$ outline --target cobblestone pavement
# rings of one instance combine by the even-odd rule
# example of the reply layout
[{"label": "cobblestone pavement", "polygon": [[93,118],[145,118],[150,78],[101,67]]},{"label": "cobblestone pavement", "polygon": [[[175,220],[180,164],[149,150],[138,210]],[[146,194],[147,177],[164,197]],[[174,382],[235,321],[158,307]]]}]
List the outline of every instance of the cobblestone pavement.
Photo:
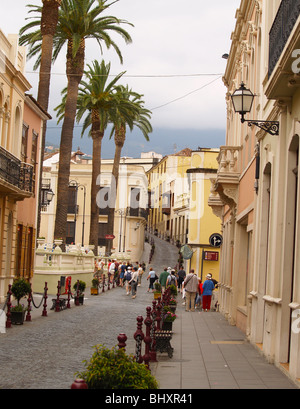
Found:
[{"label": "cobblestone pavement", "polygon": [[[133,336],[137,328],[137,317],[141,315],[146,318],[146,306],[152,306],[153,294],[147,292],[148,287],[147,274],[150,266],[159,274],[165,267],[177,265],[178,249],[154,236],[156,247],[152,263],[148,265],[135,299],[126,295],[125,288],[117,287],[96,296],[91,296],[87,287],[84,305],[76,307],[72,301],[71,309],[55,312],[48,309],[48,317],[42,317],[42,307],[32,309],[32,321],[7,329],[5,334],[0,334],[0,389],[69,389],[75,378],[75,373],[84,369],[84,360],[89,360],[93,353],[93,346],[100,344],[110,348],[118,344],[117,336],[124,332],[128,338],[126,342],[126,353],[135,354],[135,342]],[[244,335],[235,327],[230,326],[219,313],[186,313],[180,302],[177,314],[178,318],[175,322],[172,344],[175,356],[171,359],[159,354],[157,363],[151,363],[151,371],[158,381],[162,390],[191,388],[196,389],[211,389],[220,387],[221,389],[256,388],[274,389],[283,388],[298,388],[273,365],[268,364],[262,356],[247,342],[235,342]],[[150,246],[146,245],[146,250],[142,260],[147,262]],[[39,305],[42,296],[34,294],[35,305]]]},{"label": "cobblestone pavement", "polygon": [[[134,300],[126,294],[125,288],[118,287],[97,296],[90,296],[88,287],[83,306],[75,306],[73,301],[70,309],[58,312],[50,311],[51,295],[48,299],[48,317],[42,317],[42,307],[32,310],[32,322],[26,322],[22,325],[12,325],[12,328],[7,329],[5,334],[0,334],[0,389],[69,389],[74,380],[76,371],[81,371],[84,367],[83,361],[90,359],[93,353],[93,345],[102,344],[110,348],[118,344],[117,338],[120,333],[124,333],[128,336],[126,353],[135,353],[135,345],[133,335],[137,328],[137,316],[141,315],[146,318],[146,306],[152,306],[153,295],[147,292],[148,284],[147,273],[143,275],[142,284],[138,289],[137,296]],[[157,264],[151,264],[153,268],[160,269],[160,263],[175,265],[177,261],[178,248],[163,243],[155,248],[156,255],[155,259]],[[35,304],[40,305],[41,295],[34,295]],[[147,244],[144,259],[148,261],[149,246]]]}]

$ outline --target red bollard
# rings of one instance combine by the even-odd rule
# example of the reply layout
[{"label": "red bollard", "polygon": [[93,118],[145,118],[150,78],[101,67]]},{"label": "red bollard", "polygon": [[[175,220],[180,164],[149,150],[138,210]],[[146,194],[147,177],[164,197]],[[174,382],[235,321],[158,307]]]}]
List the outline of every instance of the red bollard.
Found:
[{"label": "red bollard", "polygon": [[157,324],[156,329],[159,330],[161,329],[161,320],[162,322],[161,313],[162,307],[161,300],[162,299],[158,298],[158,303],[156,309],[157,312],[156,319]]},{"label": "red bollard", "polygon": [[7,312],[6,316],[7,316],[6,324],[6,328],[11,328],[11,321],[10,316],[11,318],[11,311],[10,313],[11,307],[11,293],[12,295],[11,288],[12,284],[9,284],[8,289],[8,294],[7,292],[8,297],[7,306]]},{"label": "red bollard", "polygon": [[58,281],[58,285],[57,287],[58,291],[57,294],[56,305],[55,312],[59,312],[60,310],[60,299],[59,301],[60,293],[60,281]]},{"label": "red bollard", "polygon": [[86,383],[83,379],[76,379],[71,386],[71,389],[88,389],[88,385]]},{"label": "red bollard", "polygon": [[67,308],[71,308],[70,304],[71,292],[71,283],[69,280],[68,287],[68,295],[67,304]]},{"label": "red bollard", "polygon": [[144,333],[142,332],[143,318],[142,316],[138,316],[137,319],[137,330],[134,335],[134,339],[136,340],[136,352],[137,350],[136,357],[136,362],[141,363],[143,362],[143,357],[141,353],[142,347],[142,342],[144,339]]},{"label": "red bollard", "polygon": [[44,300],[43,309],[42,316],[45,316],[46,318],[47,314],[47,297],[48,299],[47,292],[48,288],[47,287],[47,282],[45,282],[44,295]]},{"label": "red bollard", "polygon": [[152,306],[153,304],[151,315],[152,313],[152,322],[150,334],[151,338],[150,351],[149,349],[150,359],[153,362],[157,362],[156,355],[156,340],[155,336],[156,328],[156,318],[157,314],[156,307],[156,300],[152,301]]},{"label": "red bollard", "polygon": [[151,312],[151,307],[148,306],[146,309],[147,313],[147,316],[144,322],[146,326],[146,335],[144,339],[145,345],[145,354],[143,358],[145,364],[150,371],[149,365],[149,362],[151,358],[150,355],[150,348],[151,342],[150,329],[152,324],[152,320],[150,316]]},{"label": "red bollard", "polygon": [[[31,312],[30,314],[31,308],[32,293],[32,289],[31,289],[29,295],[28,296],[28,304],[26,318],[26,322],[30,322],[31,320]],[[31,284],[30,283],[30,288],[31,288]]]},{"label": "red bollard", "polygon": [[126,344],[127,337],[126,335],[122,333],[123,334],[119,334],[118,338],[117,338],[119,342],[120,343],[118,345],[119,349],[124,349],[125,352]]}]

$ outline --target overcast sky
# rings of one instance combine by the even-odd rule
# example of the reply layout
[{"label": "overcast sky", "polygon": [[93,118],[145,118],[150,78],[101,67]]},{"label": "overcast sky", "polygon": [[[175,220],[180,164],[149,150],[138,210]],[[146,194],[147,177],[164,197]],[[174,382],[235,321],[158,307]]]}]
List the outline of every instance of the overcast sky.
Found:
[{"label": "overcast sky", "polygon": [[[109,13],[132,23],[134,27],[126,27],[133,38],[133,43],[126,46],[121,37],[115,37],[124,57],[124,65],[120,64],[113,52],[107,52],[105,48],[102,57],[96,41],[87,40],[86,62],[88,63],[95,59],[111,61],[111,73],[115,74],[126,70],[127,77],[121,82],[129,84],[135,91],[144,94],[145,106],[152,111],[152,127],[175,129],[226,129],[225,95],[226,90],[221,78],[226,66],[226,60],[222,59],[222,55],[229,52],[231,34],[235,26],[235,13],[240,4],[240,0],[218,0],[212,1],[198,0],[125,0],[121,0],[109,8]],[[1,0],[0,27],[5,34],[16,33],[25,22],[28,10],[26,4],[42,4],[37,0],[19,0],[7,1]],[[55,117],[53,109],[59,102],[60,92],[65,85],[65,51],[52,69],[51,90],[49,113]],[[32,64],[30,60],[27,64],[27,77],[33,87],[32,94],[36,98],[38,73],[32,73]]]}]

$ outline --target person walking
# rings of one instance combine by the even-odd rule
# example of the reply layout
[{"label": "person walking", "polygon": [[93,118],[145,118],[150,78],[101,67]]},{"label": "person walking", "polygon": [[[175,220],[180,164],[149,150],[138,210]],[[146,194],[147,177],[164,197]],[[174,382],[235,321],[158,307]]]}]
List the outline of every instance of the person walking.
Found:
[{"label": "person walking", "polygon": [[164,268],[164,270],[159,276],[159,283],[161,284],[162,288],[162,293],[164,293],[165,292],[167,279],[169,275],[169,271],[168,273],[167,268]]},{"label": "person walking", "polygon": [[130,281],[132,277],[132,273],[130,265],[129,267],[128,265],[127,270],[124,276],[125,285],[126,291],[126,295],[129,295],[130,293],[131,288],[130,287],[129,281]]},{"label": "person walking", "polygon": [[182,287],[182,283],[183,283],[186,276],[186,273],[184,269],[183,270],[183,266],[182,265],[177,274],[178,276],[177,283],[178,281],[178,289],[181,294],[183,289]]},{"label": "person walking", "polygon": [[200,277],[198,277],[198,292],[196,296],[195,307],[196,308],[201,308],[202,304],[202,298],[203,286],[202,281]]},{"label": "person walking", "polygon": [[128,282],[131,286],[132,292],[132,299],[136,298],[137,289],[138,281],[138,268],[136,267],[133,268],[133,272],[131,278],[132,279]]},{"label": "person walking", "polygon": [[184,285],[186,301],[186,310],[187,312],[191,311],[194,312],[195,310],[195,300],[198,289],[198,279],[193,269],[191,269],[189,274],[186,277],[184,281]]},{"label": "person walking", "polygon": [[213,281],[211,280],[211,276],[209,273],[206,277],[206,279],[203,284],[202,301],[202,307],[203,311],[209,311],[211,306],[211,300],[213,291],[215,287]]},{"label": "person walking", "polygon": [[123,287],[124,276],[126,271],[126,264],[124,261],[120,267],[119,266],[120,270],[120,286]]},{"label": "person walking", "polygon": [[109,267],[110,278],[110,282],[112,283],[114,279],[115,269],[116,269],[115,260],[112,260],[112,261]]},{"label": "person walking", "polygon": [[139,264],[138,268],[137,272],[138,270],[138,286],[141,286],[142,275],[144,274],[144,270],[143,269],[142,264]]},{"label": "person walking", "polygon": [[166,284],[167,287],[173,285],[177,287],[177,279],[175,274],[175,270],[171,270],[171,274],[168,276]]},{"label": "person walking", "polygon": [[158,277],[157,276],[155,272],[151,266],[148,277],[147,276],[147,280],[149,280],[149,287],[147,291],[148,293],[150,290],[151,289],[153,293],[154,289],[154,286],[153,288],[154,283]]}]

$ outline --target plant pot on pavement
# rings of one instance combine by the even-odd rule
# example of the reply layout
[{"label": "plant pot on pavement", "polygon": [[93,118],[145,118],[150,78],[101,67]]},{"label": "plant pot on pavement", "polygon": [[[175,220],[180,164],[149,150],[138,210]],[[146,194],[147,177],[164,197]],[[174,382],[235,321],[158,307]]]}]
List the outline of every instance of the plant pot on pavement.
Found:
[{"label": "plant pot on pavement", "polygon": [[21,311],[11,311],[11,317],[10,315],[11,323],[17,325],[22,325],[24,322],[25,314],[25,310]]}]

